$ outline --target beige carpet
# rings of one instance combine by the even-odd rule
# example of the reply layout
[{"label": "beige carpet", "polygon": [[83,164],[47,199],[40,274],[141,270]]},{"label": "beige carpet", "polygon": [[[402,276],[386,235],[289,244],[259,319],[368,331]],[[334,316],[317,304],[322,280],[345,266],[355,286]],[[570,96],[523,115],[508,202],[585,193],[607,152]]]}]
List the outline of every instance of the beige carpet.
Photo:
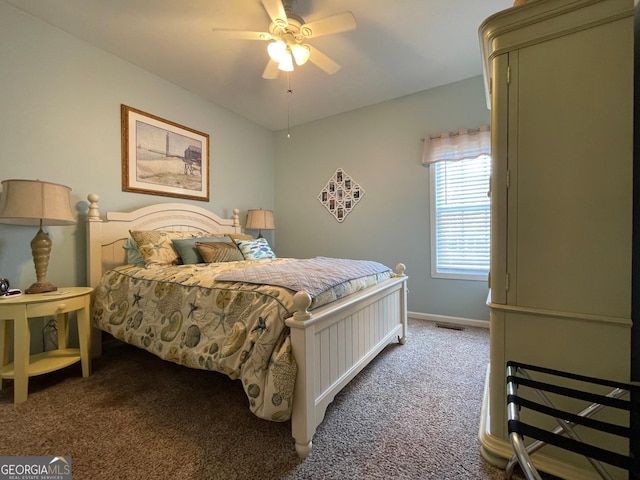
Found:
[{"label": "beige carpet", "polygon": [[503,472],[487,464],[479,454],[478,428],[488,353],[489,331],[468,327],[461,331],[439,328],[431,322],[410,321],[410,337],[407,345],[390,344],[381,355],[337,396],[315,436],[312,454],[303,462],[296,456],[290,432],[290,423],[274,423],[261,420],[250,413],[241,384],[216,373],[193,370],[165,362],[144,351],[124,345],[113,348],[94,361],[92,377],[83,380],[79,365],[31,379],[28,402],[16,406],[12,404],[13,390],[10,384],[0,392],[0,455],[71,455],[73,480],[130,479],[435,479],[503,479]]}]

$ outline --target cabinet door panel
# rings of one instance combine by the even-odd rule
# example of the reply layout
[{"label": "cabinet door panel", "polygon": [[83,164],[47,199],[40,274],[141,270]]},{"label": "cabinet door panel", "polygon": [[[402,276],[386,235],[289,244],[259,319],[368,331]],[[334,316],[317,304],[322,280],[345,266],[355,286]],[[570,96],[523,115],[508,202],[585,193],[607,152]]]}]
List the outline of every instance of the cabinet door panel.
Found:
[{"label": "cabinet door panel", "polygon": [[510,210],[510,215],[517,215],[517,304],[542,309],[626,317],[630,316],[630,282],[632,174],[630,159],[632,155],[632,102],[629,102],[633,72],[631,27],[627,28],[611,23],[520,49],[517,76],[518,88],[517,211]]},{"label": "cabinet door panel", "polygon": [[490,189],[491,201],[491,250],[492,248],[490,272],[491,303],[507,304],[507,283],[506,279],[507,267],[507,224],[504,220],[507,216],[507,206],[508,132],[509,104],[502,99],[507,98],[507,70],[509,62],[509,54],[497,56],[492,62],[492,105],[491,112],[492,160]]}]

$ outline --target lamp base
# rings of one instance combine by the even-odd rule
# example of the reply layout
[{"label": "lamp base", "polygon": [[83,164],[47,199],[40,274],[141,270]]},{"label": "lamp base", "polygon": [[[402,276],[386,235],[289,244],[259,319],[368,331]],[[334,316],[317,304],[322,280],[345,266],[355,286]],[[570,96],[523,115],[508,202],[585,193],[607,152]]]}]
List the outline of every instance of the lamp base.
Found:
[{"label": "lamp base", "polygon": [[25,291],[26,294],[36,294],[49,292],[58,290],[56,286],[46,281],[44,282],[36,282],[27,289]]},{"label": "lamp base", "polygon": [[56,291],[57,287],[47,281],[46,276],[51,249],[51,241],[49,235],[42,230],[42,220],[41,222],[40,229],[31,242],[31,247],[37,280],[24,292],[28,294],[35,294]]}]

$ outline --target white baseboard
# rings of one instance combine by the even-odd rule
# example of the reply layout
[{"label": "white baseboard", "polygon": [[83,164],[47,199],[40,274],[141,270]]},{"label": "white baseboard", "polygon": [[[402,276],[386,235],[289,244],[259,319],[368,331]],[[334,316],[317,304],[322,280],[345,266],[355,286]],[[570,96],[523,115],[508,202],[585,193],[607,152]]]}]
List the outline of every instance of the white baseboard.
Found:
[{"label": "white baseboard", "polygon": [[488,329],[490,324],[489,320],[482,320],[470,319],[459,317],[454,317],[441,315],[420,313],[416,312],[408,312],[408,317],[414,319],[458,325],[462,325],[474,327],[484,328]]}]

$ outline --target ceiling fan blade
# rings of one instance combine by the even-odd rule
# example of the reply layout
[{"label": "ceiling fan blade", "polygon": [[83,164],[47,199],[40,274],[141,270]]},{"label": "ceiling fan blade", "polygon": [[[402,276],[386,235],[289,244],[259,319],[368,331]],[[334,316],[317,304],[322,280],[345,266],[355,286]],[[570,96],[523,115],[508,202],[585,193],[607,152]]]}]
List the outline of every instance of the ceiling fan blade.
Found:
[{"label": "ceiling fan blade", "polygon": [[346,12],[338,15],[328,17],[302,25],[301,32],[306,38],[315,38],[321,36],[348,31],[352,30],[356,28],[356,23],[355,18],[351,12]]},{"label": "ceiling fan blade", "polygon": [[310,54],[309,61],[313,63],[328,74],[331,75],[335,73],[342,67],[332,59],[314,47],[310,46]]},{"label": "ceiling fan blade", "polygon": [[266,66],[262,75],[263,79],[273,79],[277,78],[279,74],[278,63],[271,59],[270,58]]},{"label": "ceiling fan blade", "polygon": [[229,38],[247,40],[262,40],[264,41],[272,39],[272,35],[268,32],[246,31],[241,30],[225,29],[218,29],[214,28],[213,31],[214,34],[222,37]]},{"label": "ceiling fan blade", "polygon": [[287,26],[288,22],[285,10],[283,4],[281,0],[262,0],[262,4],[273,23],[282,28]]}]

